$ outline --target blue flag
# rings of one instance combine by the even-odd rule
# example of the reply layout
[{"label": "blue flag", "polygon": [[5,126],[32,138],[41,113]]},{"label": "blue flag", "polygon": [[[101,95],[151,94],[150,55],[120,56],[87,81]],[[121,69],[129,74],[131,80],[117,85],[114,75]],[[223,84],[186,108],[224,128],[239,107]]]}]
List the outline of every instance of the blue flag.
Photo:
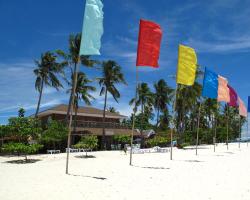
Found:
[{"label": "blue flag", "polygon": [[101,0],[86,0],[85,10],[83,23],[83,27],[81,41],[80,51],[80,55],[100,55],[101,42],[101,38],[103,33],[103,4]]},{"label": "blue flag", "polygon": [[216,99],[217,99],[218,93],[218,74],[215,73],[211,71],[206,68],[205,67],[205,72],[203,82],[202,96],[205,97]]},{"label": "blue flag", "polygon": [[248,96],[248,112],[250,112],[250,96]]}]

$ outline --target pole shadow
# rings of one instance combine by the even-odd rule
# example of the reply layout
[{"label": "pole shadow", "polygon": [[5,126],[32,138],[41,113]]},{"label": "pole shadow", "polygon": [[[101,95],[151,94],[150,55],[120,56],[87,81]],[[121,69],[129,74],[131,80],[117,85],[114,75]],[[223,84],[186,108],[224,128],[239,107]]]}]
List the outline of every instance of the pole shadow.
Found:
[{"label": "pole shadow", "polygon": [[168,170],[171,168],[161,167],[157,167],[147,166],[143,166],[131,165],[134,167],[148,169],[157,169],[164,170]]},{"label": "pole shadow", "polygon": [[100,180],[107,180],[107,178],[103,177],[89,176],[80,175],[74,174],[68,174],[68,175],[77,177],[90,178]]}]

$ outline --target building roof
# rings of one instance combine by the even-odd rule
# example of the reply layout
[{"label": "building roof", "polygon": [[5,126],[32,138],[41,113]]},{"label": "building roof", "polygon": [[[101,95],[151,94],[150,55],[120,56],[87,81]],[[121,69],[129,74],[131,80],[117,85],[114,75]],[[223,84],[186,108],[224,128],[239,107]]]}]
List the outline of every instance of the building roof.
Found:
[{"label": "building roof", "polygon": [[[78,109],[78,113],[77,115],[81,116],[98,117],[103,117],[103,110],[92,107],[79,107]],[[45,115],[54,114],[61,114],[66,115],[67,113],[68,105],[63,104],[59,104],[61,105],[58,105],[49,109],[42,111],[38,113],[38,117],[47,116]],[[127,118],[127,116],[121,115],[118,113],[112,113],[108,111],[106,111],[106,118],[110,118],[123,119]]]}]

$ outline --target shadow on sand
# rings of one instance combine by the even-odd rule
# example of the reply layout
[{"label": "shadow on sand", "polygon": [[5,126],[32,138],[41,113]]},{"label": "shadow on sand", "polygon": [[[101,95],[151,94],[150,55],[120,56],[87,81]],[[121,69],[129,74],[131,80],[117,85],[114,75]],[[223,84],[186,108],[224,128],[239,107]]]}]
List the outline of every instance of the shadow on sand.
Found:
[{"label": "shadow on sand", "polygon": [[91,155],[86,155],[88,156],[84,155],[77,155],[79,156],[75,156],[75,158],[82,158],[86,159],[91,158],[97,158],[95,156]]},{"label": "shadow on sand", "polygon": [[158,167],[144,166],[139,166],[133,165],[131,166],[140,168],[153,169],[164,169],[162,170],[171,169],[169,168],[162,167]]},{"label": "shadow on sand", "polygon": [[72,174],[68,174],[68,175],[77,177],[90,178],[91,178],[99,180],[105,180],[108,178],[102,177],[88,176],[80,175]]},{"label": "shadow on sand", "polygon": [[41,161],[41,159],[28,159],[27,161],[24,159],[20,159],[16,160],[6,161],[3,163],[17,164],[26,164],[35,163],[39,161]]},{"label": "shadow on sand", "polygon": [[235,154],[232,152],[225,152],[223,153],[230,154]]}]

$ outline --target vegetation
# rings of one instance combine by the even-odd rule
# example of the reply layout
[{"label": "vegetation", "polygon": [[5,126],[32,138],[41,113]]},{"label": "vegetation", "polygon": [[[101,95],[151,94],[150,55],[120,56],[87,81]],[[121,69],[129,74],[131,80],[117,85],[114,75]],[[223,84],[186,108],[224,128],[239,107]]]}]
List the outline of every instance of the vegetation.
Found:
[{"label": "vegetation", "polygon": [[45,130],[44,131],[41,137],[40,141],[47,147],[53,147],[53,149],[56,149],[56,147],[59,147],[60,150],[60,144],[65,141],[66,141],[68,130],[66,126],[62,123],[53,120],[49,122],[48,125],[47,129]]},{"label": "vegetation", "polygon": [[64,71],[63,69],[65,65],[64,61],[61,63],[57,62],[57,58],[55,54],[51,52],[47,52],[43,54],[42,53],[40,60],[36,60],[35,63],[37,67],[34,71],[35,77],[36,75],[35,87],[36,89],[39,93],[39,97],[36,111],[35,116],[36,118],[39,111],[44,86],[49,86],[54,88],[58,90],[63,87],[57,76],[57,74],[59,74],[64,75]]},{"label": "vegetation", "polygon": [[146,140],[146,142],[145,142],[147,147],[151,147],[158,146],[162,147],[167,146],[167,143],[170,142],[166,137],[159,136],[155,136],[154,138]]},{"label": "vegetation", "polygon": [[[68,51],[67,53],[61,50],[56,50],[57,55],[63,59],[65,64],[69,69],[71,73],[70,72],[71,77],[74,77],[76,74],[77,65],[80,63],[82,65],[88,67],[94,67],[98,62],[94,60],[92,60],[90,56],[87,56],[83,55],[79,56],[81,40],[81,34],[79,33],[77,34],[72,34],[69,36],[68,45]],[[71,105],[72,100],[73,82],[73,78],[71,78],[70,81],[71,89],[70,92],[69,104],[68,105]],[[66,120],[67,118],[68,120],[70,110],[70,106],[69,106],[67,112]],[[69,81],[67,80],[66,80],[67,84]],[[86,79],[86,74],[85,77]]]},{"label": "vegetation", "polygon": [[113,138],[113,140],[119,143],[124,144],[129,144],[130,142],[130,136],[128,135],[114,135]]},{"label": "vegetation", "polygon": [[73,146],[76,148],[81,149],[85,149],[86,155],[87,158],[87,152],[90,151],[91,151],[97,147],[98,143],[98,141],[97,136],[83,136],[79,142],[75,145]]},{"label": "vegetation", "polygon": [[101,87],[100,95],[105,95],[104,99],[103,118],[103,125],[102,144],[102,149],[106,149],[105,130],[105,119],[106,115],[107,97],[108,93],[111,94],[115,101],[118,102],[119,97],[120,99],[120,94],[117,88],[116,89],[116,84],[117,84],[121,83],[126,84],[126,82],[123,75],[121,71],[121,66],[120,66],[114,61],[110,60],[105,62],[104,63],[103,61],[101,71],[102,69],[102,77],[96,79],[99,81],[99,84]]},{"label": "vegetation", "polygon": [[25,161],[27,162],[28,160],[27,155],[36,153],[37,151],[43,147],[42,145],[38,144],[29,144],[19,143],[15,143],[11,142],[11,143],[4,144],[2,147],[3,152],[11,153],[12,154],[23,155],[25,156]]}]

